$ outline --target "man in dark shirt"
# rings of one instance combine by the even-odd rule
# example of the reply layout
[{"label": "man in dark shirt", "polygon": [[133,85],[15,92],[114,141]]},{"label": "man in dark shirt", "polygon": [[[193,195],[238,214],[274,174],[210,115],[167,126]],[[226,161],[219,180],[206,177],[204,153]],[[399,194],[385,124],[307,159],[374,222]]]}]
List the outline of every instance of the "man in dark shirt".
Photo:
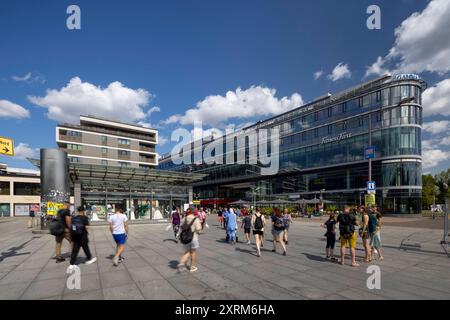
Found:
[{"label": "man in dark shirt", "polygon": [[63,234],[59,236],[55,236],[56,243],[55,250],[55,258],[57,263],[65,261],[65,258],[62,257],[61,250],[63,240],[66,239],[69,243],[72,248],[72,242],[70,229],[71,227],[71,222],[70,203],[66,202],[60,210],[58,210],[56,218],[63,223],[65,229]]},{"label": "man in dark shirt", "polygon": [[94,263],[97,259],[92,257],[88,244],[88,232],[89,220],[85,214],[84,206],[80,206],[77,210],[78,211],[78,215],[72,218],[72,227],[71,234],[73,242],[73,246],[69,268],[73,269],[80,249],[82,247],[87,259],[86,264],[90,264]]},{"label": "man in dark shirt", "polygon": [[247,243],[249,245],[251,244],[250,240],[251,224],[251,216],[246,214],[243,219],[242,221],[241,228],[244,228],[244,231]]},{"label": "man in dark shirt", "polygon": [[340,235],[341,241],[341,259],[340,264],[344,266],[345,254],[347,245],[350,248],[351,264],[352,267],[358,267],[359,265],[356,261],[356,245],[357,237],[355,229],[359,224],[358,220],[354,215],[350,213],[350,207],[345,205],[344,212],[338,215],[337,220],[339,224]]}]

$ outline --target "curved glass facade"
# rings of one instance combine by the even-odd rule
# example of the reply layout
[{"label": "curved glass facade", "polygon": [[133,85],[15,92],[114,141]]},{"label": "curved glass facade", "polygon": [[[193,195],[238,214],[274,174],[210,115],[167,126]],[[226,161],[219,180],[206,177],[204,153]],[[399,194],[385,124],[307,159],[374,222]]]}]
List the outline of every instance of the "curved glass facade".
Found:
[{"label": "curved glass facade", "polygon": [[[365,149],[370,145],[375,146],[375,158],[372,162],[372,178],[377,184],[377,203],[388,213],[416,213],[420,211],[421,191],[421,133],[422,117],[421,94],[424,84],[421,80],[391,80],[376,81],[334,96],[326,97],[281,115],[258,123],[247,129],[280,129],[279,162],[279,173],[269,177],[260,175],[258,166],[249,164],[233,165],[187,165],[175,166],[169,161],[160,160],[161,168],[176,170],[198,171],[209,175],[196,188],[195,192],[200,194],[202,198],[222,197],[234,200],[248,197],[249,188],[236,189],[233,185],[245,184],[262,185],[259,196],[287,196],[295,194],[300,197],[310,197],[321,190],[325,193],[324,197],[339,202],[357,204],[369,178],[367,161],[364,157]],[[238,152],[235,143],[234,157]],[[248,144],[244,146],[248,154]]]}]

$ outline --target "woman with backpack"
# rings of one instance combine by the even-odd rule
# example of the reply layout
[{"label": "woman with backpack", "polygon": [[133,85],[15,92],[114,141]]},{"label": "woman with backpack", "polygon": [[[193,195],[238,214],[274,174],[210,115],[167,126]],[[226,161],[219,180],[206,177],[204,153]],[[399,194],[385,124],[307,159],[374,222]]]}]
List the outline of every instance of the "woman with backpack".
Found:
[{"label": "woman with backpack", "polygon": [[261,213],[259,208],[257,208],[255,213],[252,215],[251,222],[251,227],[253,231],[253,234],[255,238],[257,252],[257,256],[261,258],[261,254],[260,250],[264,233],[264,228],[266,224],[265,217]]},{"label": "woman with backpack", "polygon": [[89,220],[85,214],[84,206],[81,206],[77,208],[78,214],[72,218],[71,232],[71,236],[73,244],[70,263],[69,270],[71,270],[75,267],[75,263],[80,249],[82,247],[87,259],[86,264],[91,264],[97,261],[96,257],[92,257],[88,244],[88,232]]},{"label": "woman with backpack", "polygon": [[190,272],[194,272],[198,270],[196,266],[196,259],[197,251],[199,247],[199,236],[198,236],[202,229],[201,224],[199,220],[194,214],[190,208],[186,209],[186,215],[184,223],[181,228],[181,231],[179,236],[180,240],[184,247],[185,252],[180,258],[178,266],[178,270],[181,272],[186,266],[186,263],[189,258],[191,259],[191,265],[189,269]]},{"label": "woman with backpack", "polygon": [[284,242],[283,235],[285,230],[285,226],[282,213],[281,212],[278,208],[274,208],[273,227],[273,236],[274,234],[273,248],[272,252],[276,252],[276,244],[278,241],[281,245],[283,249],[283,254],[285,257],[287,253],[286,251],[286,247]]}]

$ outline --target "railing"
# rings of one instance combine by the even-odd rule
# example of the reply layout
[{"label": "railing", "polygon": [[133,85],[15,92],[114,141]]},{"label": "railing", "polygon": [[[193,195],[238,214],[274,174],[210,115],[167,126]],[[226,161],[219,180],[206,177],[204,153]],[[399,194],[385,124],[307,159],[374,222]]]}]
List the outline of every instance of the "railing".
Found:
[{"label": "railing", "polygon": [[80,143],[82,142],[82,138],[80,137],[70,136],[68,135],[60,134],[59,137],[60,140],[62,140],[74,142],[80,142]]},{"label": "railing", "polygon": [[130,155],[120,155],[119,153],[118,158],[120,160],[130,160]]},{"label": "railing", "polygon": [[140,151],[151,152],[155,152],[155,148],[148,147],[142,146],[140,146],[139,149]]},{"label": "railing", "polygon": [[68,153],[68,154],[77,155],[82,155],[82,151],[80,150],[76,150],[65,148],[61,148],[59,149]]},{"label": "railing", "polygon": [[123,131],[106,129],[93,127],[89,126],[79,125],[67,124],[65,123],[60,125],[61,129],[67,128],[75,130],[83,130],[100,133],[108,134],[116,136],[120,136],[132,138],[142,140],[144,140],[156,143],[156,137],[154,134],[152,138],[152,136],[137,134],[130,133]]}]

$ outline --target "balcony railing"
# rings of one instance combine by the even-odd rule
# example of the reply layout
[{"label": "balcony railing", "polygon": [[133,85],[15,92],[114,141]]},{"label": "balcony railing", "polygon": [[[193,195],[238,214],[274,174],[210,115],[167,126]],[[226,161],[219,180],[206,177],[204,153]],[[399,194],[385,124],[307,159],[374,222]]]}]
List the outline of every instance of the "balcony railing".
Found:
[{"label": "balcony railing", "polygon": [[59,134],[59,139],[61,140],[75,142],[80,142],[81,144],[82,140],[82,137],[68,136],[70,135]]},{"label": "balcony railing", "polygon": [[140,146],[139,149],[140,151],[149,152],[155,152],[155,148],[143,146]]},{"label": "balcony railing", "polygon": [[156,164],[156,162],[154,158],[144,157],[140,157],[139,160],[141,162],[143,162],[151,164]]},{"label": "balcony railing", "polygon": [[67,128],[68,128],[76,130],[83,130],[93,132],[108,134],[115,136],[120,136],[143,140],[151,142],[156,143],[156,137],[155,135],[152,137],[148,135],[137,134],[131,133],[124,131],[114,130],[110,129],[93,127],[89,126],[79,125],[67,124],[65,123],[60,125],[62,129]]},{"label": "balcony railing", "polygon": [[60,150],[67,152],[68,154],[75,155],[82,155],[82,150],[76,150],[64,148],[60,148]]},{"label": "balcony railing", "polygon": [[129,160],[131,159],[130,155],[120,155],[119,153],[118,158],[120,160]]}]

